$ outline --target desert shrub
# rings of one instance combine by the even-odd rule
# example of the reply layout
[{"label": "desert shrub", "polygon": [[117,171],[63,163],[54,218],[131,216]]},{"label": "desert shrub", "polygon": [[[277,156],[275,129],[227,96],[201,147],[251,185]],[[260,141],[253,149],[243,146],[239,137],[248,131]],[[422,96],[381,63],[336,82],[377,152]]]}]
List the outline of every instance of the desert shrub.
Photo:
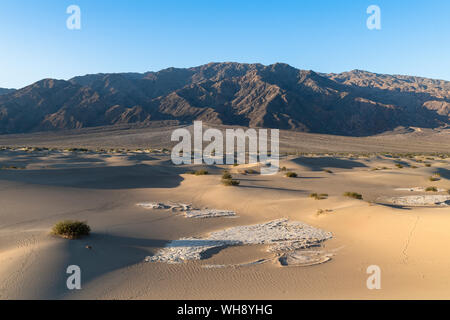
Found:
[{"label": "desert shrub", "polygon": [[288,170],[287,169],[284,165],[281,169],[280,167],[280,171],[284,172]]},{"label": "desert shrub", "polygon": [[325,214],[331,213],[334,211],[330,209],[318,209],[316,213],[317,217],[318,216]]},{"label": "desert shrub", "polygon": [[424,190],[427,192],[436,192],[438,191],[437,187],[431,186],[433,187],[428,187]]},{"label": "desert shrub", "polygon": [[224,171],[222,177],[223,180],[228,180],[232,179],[232,175],[227,171]]},{"label": "desert shrub", "polygon": [[226,186],[238,186],[240,183],[241,182],[237,180],[233,180],[232,176],[229,172],[225,170],[223,173],[222,178],[222,184]]},{"label": "desert shrub", "polygon": [[311,192],[310,197],[315,199],[316,200],[323,200],[328,198],[328,194],[322,193],[324,194],[312,193]]},{"label": "desert shrub", "polygon": [[60,222],[55,224],[52,230],[53,234],[64,238],[71,239],[76,239],[85,236],[89,235],[91,230],[89,226],[85,222],[77,221],[68,220]]},{"label": "desert shrub", "polygon": [[364,199],[363,198],[361,194],[354,192],[346,192],[345,191],[344,196],[360,200]]},{"label": "desert shrub", "polygon": [[293,172],[287,172],[286,175],[286,177],[290,178],[294,178],[298,177],[297,173]]},{"label": "desert shrub", "polygon": [[429,163],[425,164],[426,167],[431,167],[431,164],[427,164]]},{"label": "desert shrub", "polygon": [[189,171],[186,173],[191,174],[198,176],[203,175],[207,175],[209,174],[208,171],[207,171],[203,169],[195,171]]},{"label": "desert shrub", "polygon": [[222,182],[223,185],[228,186],[236,186],[240,185],[240,181],[231,179],[223,179]]},{"label": "desert shrub", "polygon": [[334,172],[328,169],[324,169],[323,171],[327,173],[333,174],[332,173]]},{"label": "desert shrub", "polygon": [[398,163],[394,165],[396,166],[396,167],[401,169],[401,168],[405,167],[401,164]]}]

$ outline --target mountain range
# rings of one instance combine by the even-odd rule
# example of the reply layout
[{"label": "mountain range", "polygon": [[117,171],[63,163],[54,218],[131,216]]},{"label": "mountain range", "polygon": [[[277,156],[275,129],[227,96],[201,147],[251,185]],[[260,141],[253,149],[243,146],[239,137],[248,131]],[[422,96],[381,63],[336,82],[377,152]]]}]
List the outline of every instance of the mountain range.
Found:
[{"label": "mountain range", "polygon": [[0,134],[21,133],[135,123],[144,125],[161,120],[174,120],[180,123],[189,123],[195,120],[202,120],[211,124],[235,125],[284,129],[308,132],[353,136],[366,136],[381,133],[400,126],[434,128],[450,125],[450,82],[419,77],[379,74],[358,70],[336,74],[327,74],[297,69],[286,64],[278,63],[272,65],[231,63],[210,63],[189,69],[169,68],[158,72],[132,73],[95,74],[76,77],[68,80],[45,79],[18,90],[0,89]]}]

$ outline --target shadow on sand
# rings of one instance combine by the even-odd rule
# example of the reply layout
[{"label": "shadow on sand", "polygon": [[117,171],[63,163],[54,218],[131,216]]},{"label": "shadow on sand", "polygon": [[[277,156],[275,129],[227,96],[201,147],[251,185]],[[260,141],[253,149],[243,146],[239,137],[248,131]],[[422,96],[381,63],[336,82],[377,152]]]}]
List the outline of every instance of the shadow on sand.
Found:
[{"label": "shadow on sand", "polygon": [[322,171],[327,168],[347,169],[360,168],[366,168],[367,166],[361,162],[352,160],[335,158],[333,157],[301,157],[291,160],[295,163],[308,168],[312,171]]},{"label": "shadow on sand", "polygon": [[5,180],[32,184],[80,188],[97,189],[123,189],[146,188],[172,188],[178,186],[183,179],[180,175],[186,171],[182,168],[161,166],[157,165],[145,165],[144,164],[129,166],[116,166],[81,168],[64,168],[33,170],[0,170],[0,180]]}]

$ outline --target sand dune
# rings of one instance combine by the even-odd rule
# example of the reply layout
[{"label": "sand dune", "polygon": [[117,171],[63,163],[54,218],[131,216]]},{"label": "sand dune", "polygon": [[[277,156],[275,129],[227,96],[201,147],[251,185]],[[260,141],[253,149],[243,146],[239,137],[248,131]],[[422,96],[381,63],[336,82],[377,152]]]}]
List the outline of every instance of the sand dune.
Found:
[{"label": "sand dune", "polygon": [[[38,151],[32,152],[7,150],[0,152],[0,166],[19,166],[25,169],[0,170],[0,298],[5,299],[23,298],[52,299],[231,299],[327,299],[450,298],[448,289],[450,261],[445,244],[450,240],[450,208],[442,206],[413,206],[380,202],[380,198],[417,196],[449,196],[444,192],[431,193],[418,191],[412,195],[407,186],[434,186],[442,190],[450,189],[446,173],[450,168],[450,160],[436,157],[394,158],[382,155],[363,156],[291,156],[283,159],[280,165],[298,173],[298,178],[286,178],[282,173],[272,176],[239,173],[239,168],[228,168],[241,183],[238,187],[225,187],[220,182],[222,170],[227,166],[208,166],[209,176],[196,176],[185,173],[196,168],[188,166],[173,167],[166,155],[150,154],[141,158],[138,153],[115,154],[86,152],[75,153]],[[283,252],[275,259],[269,243],[258,241],[236,246],[226,246],[217,251],[210,251],[204,259],[187,261],[181,264],[147,263],[145,257],[155,257],[172,242],[185,238],[207,239],[211,235],[217,235],[219,241],[227,240],[225,230],[242,230],[242,226],[263,225],[281,219],[300,222],[315,229],[328,231],[334,236],[315,248]],[[186,219],[183,211],[146,208],[135,205],[148,202],[189,204],[198,209],[212,208],[236,212],[236,218],[217,217],[213,219]],[[53,223],[65,219],[86,220],[93,229],[91,236],[80,240],[65,240],[48,235]],[[82,291],[69,291],[66,287],[66,267],[71,264],[80,265],[82,272]],[[377,264],[382,270],[382,290],[367,290],[367,268]],[[363,200],[350,199],[341,195],[346,191],[362,193]],[[312,192],[329,194],[326,200],[315,200],[308,195]],[[436,171],[441,172],[441,179],[432,183],[426,179]],[[406,164],[402,169],[395,166],[399,161]],[[327,214],[317,214],[320,208]]]}]

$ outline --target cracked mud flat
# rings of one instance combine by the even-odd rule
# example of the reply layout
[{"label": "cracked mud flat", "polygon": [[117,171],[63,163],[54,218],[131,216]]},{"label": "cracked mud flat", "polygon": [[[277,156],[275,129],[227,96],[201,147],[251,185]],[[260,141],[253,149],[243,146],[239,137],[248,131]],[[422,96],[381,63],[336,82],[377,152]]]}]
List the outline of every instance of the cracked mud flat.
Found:
[{"label": "cracked mud flat", "polygon": [[396,205],[413,206],[450,206],[450,195],[416,195],[414,196],[394,197],[386,199],[391,203]]},{"label": "cracked mud flat", "polygon": [[144,208],[149,209],[170,210],[174,212],[184,212],[185,218],[207,218],[230,217],[236,217],[236,213],[232,211],[227,210],[207,209],[209,208],[201,209],[195,209],[189,204],[171,203],[165,204],[167,203],[151,202],[146,202],[142,203],[139,203],[136,205]]},{"label": "cracked mud flat", "polygon": [[[208,253],[222,249],[229,246],[248,245],[269,245],[268,252],[274,253],[274,258],[281,255],[288,257],[284,265],[292,264],[301,265],[306,262],[309,265],[318,263],[322,263],[329,260],[323,255],[315,260],[310,256],[310,251],[308,251],[304,258],[301,258],[305,249],[318,246],[324,241],[332,238],[332,234],[300,222],[291,222],[287,219],[280,219],[265,223],[247,226],[240,226],[222,230],[211,233],[208,237],[202,238],[184,238],[172,241],[169,244],[154,255],[146,258],[147,262],[181,263],[186,261],[195,260],[201,260],[208,257]],[[318,250],[316,255],[321,255]],[[264,260],[259,260],[260,264]]]}]

